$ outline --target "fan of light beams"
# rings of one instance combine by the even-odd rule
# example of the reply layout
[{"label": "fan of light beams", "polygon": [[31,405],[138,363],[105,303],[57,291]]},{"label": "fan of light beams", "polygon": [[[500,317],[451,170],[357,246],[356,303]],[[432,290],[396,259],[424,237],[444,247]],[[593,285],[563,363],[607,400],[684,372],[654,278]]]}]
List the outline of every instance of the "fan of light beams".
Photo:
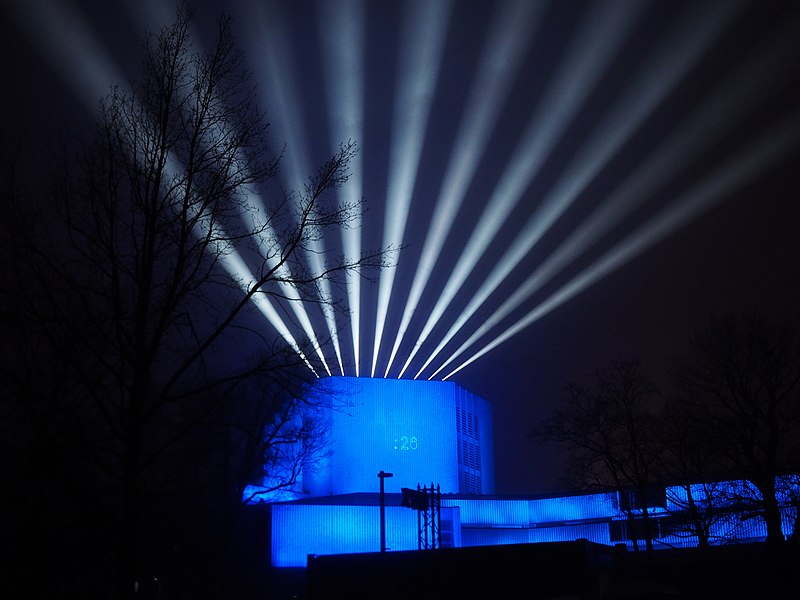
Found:
[{"label": "fan of light beams", "polygon": [[[285,308],[261,296],[256,302],[267,320],[316,374],[447,379],[717,204],[777,162],[800,140],[800,112],[789,110],[756,122],[751,115],[772,109],[798,54],[798,10],[772,15],[767,32],[742,49],[730,44],[759,10],[758,3],[718,2],[649,3],[638,0],[582,2],[408,0],[404,2],[240,0],[226,5],[255,78],[277,142],[287,148],[282,175],[288,188],[298,188],[341,140],[357,140],[361,151],[338,201],[366,200],[368,210],[359,226],[341,231],[341,239],[320,240],[307,259],[316,270],[327,251],[356,257],[363,247],[403,246],[394,266],[381,272],[374,286],[352,276],[346,285],[347,318],[288,289]],[[80,73],[66,80],[91,109],[111,82],[126,80],[75,6],[68,1],[36,0],[10,10],[59,72]],[[145,30],[156,30],[173,16],[159,1],[131,1],[123,15]],[[244,282],[252,280],[244,260],[234,253],[225,267]],[[215,18],[217,9],[204,6],[198,17]],[[719,56],[723,46],[732,54],[723,62]]]}]

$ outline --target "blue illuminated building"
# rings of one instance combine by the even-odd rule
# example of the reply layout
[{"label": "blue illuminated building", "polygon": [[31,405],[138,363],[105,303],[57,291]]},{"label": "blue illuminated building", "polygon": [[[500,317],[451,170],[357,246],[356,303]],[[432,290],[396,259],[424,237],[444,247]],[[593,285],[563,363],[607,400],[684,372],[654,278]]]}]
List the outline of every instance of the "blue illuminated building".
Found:
[{"label": "blue illuminated building", "polygon": [[[631,546],[640,535],[630,517],[640,515],[641,506],[625,511],[635,500],[612,491],[559,496],[501,497],[494,494],[491,408],[488,402],[448,382],[333,377],[320,380],[313,393],[317,404],[322,406],[328,439],[324,457],[299,477],[296,490],[269,501],[272,567],[305,567],[309,555],[377,552],[380,548],[378,474],[381,470],[394,474],[385,480],[386,546],[389,551],[418,549],[418,524],[416,511],[401,506],[401,488],[435,484],[441,487],[441,546],[464,547],[584,540],[607,545],[623,543]],[[683,486],[661,487],[647,504],[655,547],[685,547],[697,545],[697,538],[674,525],[687,491]],[[761,541],[767,534],[761,519],[741,519],[735,510],[722,511],[711,526],[711,540]],[[694,499],[702,502],[705,487],[693,489]],[[790,515],[785,516],[785,531],[791,530]],[[246,492],[249,498],[257,484]]]}]

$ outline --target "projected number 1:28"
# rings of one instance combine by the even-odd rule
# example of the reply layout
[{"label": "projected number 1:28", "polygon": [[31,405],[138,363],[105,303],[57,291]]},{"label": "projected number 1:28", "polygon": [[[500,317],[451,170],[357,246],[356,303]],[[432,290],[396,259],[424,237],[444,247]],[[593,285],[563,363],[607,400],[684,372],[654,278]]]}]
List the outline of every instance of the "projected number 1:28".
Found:
[{"label": "projected number 1:28", "polygon": [[418,440],[416,436],[408,436],[404,435],[394,439],[394,450],[409,451],[418,449]]}]

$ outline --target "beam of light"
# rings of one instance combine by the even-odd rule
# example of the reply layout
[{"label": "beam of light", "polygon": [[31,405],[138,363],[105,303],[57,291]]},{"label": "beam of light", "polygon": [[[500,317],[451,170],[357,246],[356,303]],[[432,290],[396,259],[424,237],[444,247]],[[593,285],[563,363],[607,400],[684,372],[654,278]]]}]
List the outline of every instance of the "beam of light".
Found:
[{"label": "beam of light", "polygon": [[[597,0],[585,15],[559,67],[555,70],[554,81],[548,85],[541,101],[529,121],[507,167],[484,209],[463,251],[400,373],[401,377],[479,261],[522,196],[565,129],[607,69],[645,5],[637,0],[609,4]],[[416,373],[415,380],[437,355],[433,353]]]},{"label": "beam of light", "polygon": [[793,27],[789,27],[786,36],[769,38],[768,43],[726,78],[684,122],[680,129],[674,131],[619,188],[582,223],[537,269],[459,348],[437,371],[435,375],[520,306],[554,276],[615,227],[629,214],[700,155],[724,134],[735,128],[748,111],[756,107],[757,101],[769,91],[783,71],[790,51],[796,44]]},{"label": "beam of light", "polygon": [[[318,28],[322,42],[322,53],[324,59],[332,140],[363,139],[364,89],[363,75],[364,71],[365,25],[363,0],[344,0],[335,4],[327,1],[320,2]],[[345,282],[350,313],[350,323],[353,351],[355,375],[359,377],[361,312],[360,305],[360,272],[349,278]],[[361,201],[362,193],[362,161],[360,153],[352,159],[350,180],[338,190],[341,206],[354,205]],[[361,256],[361,215],[359,214],[350,227],[342,228],[342,243],[345,256],[356,257]],[[341,374],[345,374],[340,351],[336,348]],[[328,318],[330,324],[336,321],[332,318]]]},{"label": "beam of light", "polygon": [[27,0],[23,2],[3,3],[5,9],[28,36],[62,81],[90,113],[94,114],[97,109],[99,99],[107,95],[112,82],[124,82],[122,73],[87,25],[86,19],[72,3],[56,0]]},{"label": "beam of light", "polygon": [[[299,323],[306,334],[328,375],[332,375],[330,371],[308,315],[304,307],[298,289],[292,282],[292,277],[288,265],[280,263],[282,253],[269,251],[280,238],[270,225],[270,215],[260,194],[249,185],[240,190],[245,196],[247,205],[251,209],[242,213],[242,219],[251,230],[260,230],[259,235],[262,246],[267,249],[264,253],[267,268],[274,270],[274,283],[280,288],[282,296],[287,300]],[[314,374],[319,376],[300,349],[295,339],[291,336],[287,337],[288,328],[260,291],[253,296],[253,301],[279,333],[301,357]],[[204,136],[204,141],[211,146],[216,140],[231,138],[231,132],[223,130],[221,123],[213,123],[210,132]],[[172,169],[173,173],[179,173],[183,169],[173,164]],[[240,164],[246,164],[246,159],[238,157]],[[315,266],[316,272],[320,272],[322,268]],[[252,284],[246,279],[247,285]]]},{"label": "beam of light", "polygon": [[[213,213],[198,213],[195,205],[189,205],[189,217],[193,222],[193,233],[201,240],[206,240],[211,252],[229,275],[246,294],[251,292],[258,282],[233,244],[230,238],[216,220]],[[315,376],[320,376],[306,356],[263,290],[259,289],[251,296],[251,300],[284,340],[298,355]],[[165,172],[168,180],[173,182],[170,187],[185,191],[185,178],[182,174],[186,171],[171,152],[167,157]],[[259,210],[260,198],[249,190],[243,190],[254,209]],[[250,216],[254,223],[258,220],[258,216]]]},{"label": "beam of light", "polygon": [[[261,292],[257,292],[250,298],[254,304],[284,340],[298,355],[315,376],[319,377],[318,373],[310,362],[294,337],[286,326],[279,314],[272,305],[266,295]],[[248,293],[256,283],[256,279],[236,250],[232,248],[226,248],[219,256],[220,263],[226,271],[239,285],[244,292]]]},{"label": "beam of light", "polygon": [[[288,302],[299,322],[304,332],[308,335],[315,352],[320,359],[328,375],[331,374],[313,330],[308,314],[302,306],[302,299],[295,285],[290,282],[292,277],[287,266],[278,263],[280,256],[267,250],[266,262],[268,269],[274,269],[275,282],[281,290],[282,295]],[[281,335],[303,359],[310,368],[310,364],[302,352],[293,337],[287,337],[288,329],[264,296],[259,294],[254,294],[253,301]],[[260,195],[252,189],[243,190],[247,198],[247,202],[253,212],[242,215],[251,225],[253,229],[261,228],[268,222],[269,214]],[[279,236],[270,227],[266,227],[260,234],[260,238],[267,249],[273,247]],[[311,367],[312,371],[318,376],[316,370]],[[246,292],[249,287],[242,287]],[[252,280],[244,279],[245,283]]]},{"label": "beam of light", "polygon": [[[124,82],[121,70],[111,60],[87,25],[85,19],[73,5],[55,0],[36,0],[15,4],[10,11],[20,26],[31,38],[47,60],[89,112],[96,111],[98,99],[106,96],[112,82]],[[257,292],[252,300],[285,341],[295,350],[312,372],[316,372],[280,317],[263,294]],[[253,276],[238,253],[233,248],[226,248],[219,260],[226,271],[247,291],[254,280]],[[173,175],[180,172],[174,157],[169,168]]]},{"label": "beam of light", "polygon": [[[175,8],[162,0],[125,0],[125,4],[128,12],[136,23],[138,29],[142,31],[157,32],[174,21],[175,15]],[[193,39],[197,39],[198,35],[193,35]]]},{"label": "beam of light", "polygon": [[[435,2],[427,0],[415,0],[405,5],[403,20],[399,61],[399,75],[395,91],[395,101],[391,133],[393,140],[390,147],[389,168],[383,242],[385,247],[401,248],[431,107],[434,96],[452,5],[451,0]],[[374,377],[395,276],[395,268],[381,270],[379,283],[371,373]]]},{"label": "beam of light", "polygon": [[668,37],[660,41],[653,55],[643,63],[617,102],[593,131],[574,159],[532,215],[465,308],[434,350],[433,355],[437,355],[525,257],[550,228],[580,195],[587,186],[696,62],[698,58],[722,32],[741,6],[731,3],[720,6],[709,3],[689,6]]},{"label": "beam of light", "polygon": [[[245,203],[251,209],[243,212],[242,219],[251,230],[261,230],[259,235],[262,243],[269,249],[279,237],[268,225],[269,217],[264,202],[256,190],[249,186],[239,190],[245,197]],[[249,292],[257,280],[234,247],[229,243],[211,242],[212,249],[229,275],[237,282],[245,293]],[[262,289],[251,296],[251,300],[283,339],[298,355],[315,376],[319,375]],[[282,291],[282,296],[287,297],[307,334],[311,325],[304,310],[297,310],[296,306],[300,304],[300,297],[295,286],[283,280],[291,278],[287,268],[278,264],[276,256],[271,255],[266,258],[267,267],[275,270],[276,282]],[[196,226],[200,231],[196,234],[203,238],[208,234],[209,228],[213,228],[212,240],[222,240],[228,237],[218,224],[209,224],[210,217],[198,219]],[[210,132],[205,133],[203,141],[212,146],[217,140],[231,138],[231,132],[223,130],[221,123],[213,123]],[[167,170],[173,179],[178,180],[184,169],[174,155],[169,156]],[[308,337],[320,357],[319,345],[313,335]],[[246,164],[246,159],[237,157],[240,164]],[[152,25],[158,25],[153,20]]]},{"label": "beam of light", "polygon": [[[268,212],[261,196],[252,186],[241,186],[238,190],[244,197],[244,207],[241,216],[247,230],[257,232],[261,248],[265,248],[261,253],[267,267],[273,271],[271,281],[281,289],[283,297],[291,303],[299,303],[300,297],[296,286],[291,283],[291,274],[286,266],[279,263],[283,252],[273,252],[274,247],[279,244],[280,237],[270,225],[271,216]],[[213,215],[201,215],[196,224],[201,239],[206,239],[211,232],[213,254],[217,256],[227,271],[247,294],[257,281],[254,275],[247,269],[243,260],[230,241],[225,243],[216,240],[230,239],[219,224],[213,222]],[[250,298],[286,342],[301,358],[315,376],[319,375],[267,298],[263,290],[259,290]],[[200,142],[210,147],[222,140],[231,139],[235,134],[225,128],[222,123],[214,122],[208,130],[201,134]],[[167,172],[173,180],[180,181],[180,173],[187,171],[171,153],[168,157]],[[247,164],[247,158],[237,152],[235,162],[242,166]],[[315,339],[309,339],[319,356],[318,344]],[[246,180],[249,171],[245,165],[241,174]],[[304,316],[306,311],[301,311],[299,315]]]},{"label": "beam of light", "polygon": [[[297,107],[301,105],[295,73],[292,67],[293,57],[290,50],[292,45],[286,34],[288,30],[282,12],[281,3],[277,0],[261,3],[250,0],[247,4],[252,14],[258,16],[267,34],[257,40],[250,38],[251,48],[250,56],[256,56],[262,59],[257,63],[264,71],[262,75],[271,112],[277,116],[272,126],[280,139],[288,140],[290,149],[284,159],[288,165],[287,171],[291,189],[303,189],[311,162],[307,156],[306,137],[301,115]],[[282,286],[291,308],[313,347],[327,374],[331,376],[331,371],[302,299],[295,286],[284,282]],[[323,271],[322,257],[324,253],[321,239],[315,238],[310,240],[307,256],[313,272],[318,273]],[[326,321],[337,356],[341,364],[341,357],[334,317],[326,315]],[[331,297],[328,282],[323,279],[320,283],[323,298],[321,304],[323,311],[332,309],[325,299]]]},{"label": "beam of light", "polygon": [[766,132],[756,143],[737,153],[696,185],[655,215],[633,233],[617,244],[587,268],[445,376],[444,381],[564,303],[664,239],[702,214],[708,211],[724,200],[751,179],[759,175],[800,141],[800,112],[795,112],[792,116]]},{"label": "beam of light", "polygon": [[[233,242],[216,220],[214,213],[198,214],[196,205],[189,205],[189,216],[193,223],[193,233],[201,240],[207,240],[208,247],[228,274],[246,294],[251,292],[258,281],[234,246]],[[298,355],[315,376],[320,376],[306,356],[263,290],[259,289],[250,299],[283,339]],[[175,187],[185,191],[185,170],[173,153],[167,155],[166,170],[167,179],[177,184]],[[263,210],[263,203],[258,195],[247,188],[242,190],[246,196],[248,203],[256,213]],[[262,215],[257,214],[248,216],[255,227]]]},{"label": "beam of light", "polygon": [[[279,257],[273,253],[266,257],[268,267],[275,269],[276,281],[303,330],[308,337],[327,374],[331,375],[330,369],[323,353],[321,344],[317,338],[307,312],[303,305],[303,300],[296,286],[291,282],[292,276],[287,265],[278,263]],[[264,203],[256,193],[249,193],[250,202],[254,207],[257,215],[261,215],[262,220],[267,214]],[[262,239],[266,240],[275,239],[275,234],[268,229],[262,233]],[[332,310],[323,298],[322,305]],[[315,265],[316,272],[320,273],[321,269]]]},{"label": "beam of light", "polygon": [[536,29],[544,4],[519,0],[501,5],[493,20],[470,92],[448,166],[443,179],[443,187],[436,202],[432,218],[392,350],[385,371],[387,376],[448,234],[459,210],[500,113]]}]

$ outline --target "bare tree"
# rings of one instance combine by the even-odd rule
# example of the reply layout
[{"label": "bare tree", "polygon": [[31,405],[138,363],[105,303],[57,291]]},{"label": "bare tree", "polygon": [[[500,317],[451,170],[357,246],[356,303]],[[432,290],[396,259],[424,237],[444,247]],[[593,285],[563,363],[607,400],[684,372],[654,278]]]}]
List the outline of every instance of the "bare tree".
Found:
[{"label": "bare tree", "polygon": [[775,544],[783,539],[780,504],[776,487],[779,476],[795,472],[799,466],[796,441],[800,432],[800,337],[796,328],[786,323],[778,325],[769,322],[763,315],[754,314],[746,317],[726,317],[715,320],[705,329],[694,336],[690,353],[676,365],[675,374],[681,391],[691,406],[691,413],[702,433],[703,446],[709,461],[718,460],[718,469],[726,470],[749,481],[757,489],[760,515],[766,524],[768,543]]},{"label": "bare tree", "polygon": [[789,535],[788,540],[795,544],[800,543],[800,475],[796,474],[787,474],[779,477],[777,489],[780,502],[788,508],[784,511],[791,523],[791,531]]},{"label": "bare tree", "polygon": [[[40,374],[58,365],[71,439],[78,441],[93,466],[103,509],[115,517],[115,569],[119,570],[122,593],[130,595],[141,575],[144,527],[159,496],[188,454],[178,446],[212,423],[238,435],[232,452],[249,471],[254,458],[277,457],[284,438],[316,435],[310,421],[293,428],[298,412],[290,403],[301,395],[303,377],[285,394],[259,404],[242,398],[244,381],[257,374],[289,385],[303,363],[303,348],[266,337],[252,326],[253,302],[261,297],[287,301],[335,302],[319,295],[319,283],[387,264],[387,249],[353,257],[325,256],[323,270],[314,272],[303,259],[326,230],[350,226],[361,207],[335,203],[326,193],[346,182],[356,144],[347,141],[309,179],[303,190],[267,196],[265,184],[277,174],[281,155],[269,152],[267,126],[256,106],[254,91],[232,38],[229,19],[221,18],[214,44],[206,54],[191,47],[191,11],[180,9],[175,22],[147,41],[143,81],[130,92],[116,87],[101,104],[98,135],[51,192],[60,220],[51,222],[44,243],[27,243],[26,267],[13,274],[26,307],[15,311],[37,325],[24,333],[31,347],[40,343],[47,350],[29,354]],[[222,370],[216,363],[233,352],[239,355]],[[273,438],[259,438],[271,423]],[[248,360],[243,355],[248,344],[256,346]],[[49,354],[58,358],[52,365],[41,364]]]},{"label": "bare tree", "polygon": [[678,395],[665,402],[660,415],[661,425],[662,450],[660,470],[669,485],[666,489],[671,534],[677,537],[696,538],[700,548],[705,551],[712,542],[718,543],[727,540],[721,534],[725,529],[722,525],[729,517],[729,513],[737,505],[729,495],[730,483],[718,480],[720,476],[719,464],[709,452],[704,436],[703,426],[693,413],[692,405]]},{"label": "bare tree", "polygon": [[[620,508],[626,513],[632,533],[636,519],[642,518],[646,548],[652,549],[653,528],[648,504],[653,484],[657,483],[659,454],[656,411],[657,391],[638,361],[615,361],[611,367],[601,370],[596,374],[593,388],[589,389],[572,384],[568,388],[568,397],[564,408],[558,409],[542,424],[534,430],[533,436],[542,440],[566,443],[572,469],[584,487],[613,487],[620,494]],[[638,549],[637,535],[633,534],[634,548]]]}]

